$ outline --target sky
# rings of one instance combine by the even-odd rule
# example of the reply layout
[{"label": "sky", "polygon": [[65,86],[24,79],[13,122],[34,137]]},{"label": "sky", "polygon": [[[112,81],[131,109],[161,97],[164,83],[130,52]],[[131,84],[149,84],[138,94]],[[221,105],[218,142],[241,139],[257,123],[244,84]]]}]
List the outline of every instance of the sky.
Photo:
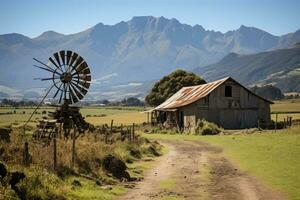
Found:
[{"label": "sky", "polygon": [[274,35],[282,35],[300,29],[300,0],[197,0],[0,0],[0,34],[13,33],[19,33],[32,38],[37,36],[46,31],[51,30],[61,33],[66,34],[76,33],[87,29],[95,25],[100,22],[112,25],[122,21],[128,21],[134,16],[153,16],[158,17],[163,16],[167,18],[176,18],[182,23],[193,25],[197,24],[202,25],[205,29],[224,32],[237,29],[242,25],[256,27],[266,31]]}]

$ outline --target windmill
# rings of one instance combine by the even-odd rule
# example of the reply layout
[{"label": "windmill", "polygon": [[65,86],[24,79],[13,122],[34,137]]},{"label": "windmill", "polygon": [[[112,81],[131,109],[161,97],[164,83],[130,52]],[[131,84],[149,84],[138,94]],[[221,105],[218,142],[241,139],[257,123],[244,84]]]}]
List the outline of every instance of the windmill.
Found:
[{"label": "windmill", "polygon": [[32,58],[40,65],[33,65],[36,67],[50,73],[50,77],[40,78],[36,78],[37,80],[46,81],[50,81],[51,85],[49,89],[24,126],[24,131],[26,125],[31,119],[33,115],[49,94],[51,90],[54,90],[54,94],[53,99],[58,99],[58,104],[55,111],[48,114],[51,120],[45,119],[39,121],[41,122],[37,125],[37,129],[34,134],[34,137],[39,138],[52,138],[57,132],[56,124],[60,124],[60,135],[62,127],[64,131],[64,137],[68,139],[71,129],[74,129],[74,137],[76,129],[79,134],[84,132],[89,126],[82,116],[79,111],[79,107],[70,105],[80,101],[87,94],[91,81],[91,74],[89,66],[83,58],[75,52],[62,50],[61,51],[54,53],[52,57],[49,57],[47,64],[35,58]]}]

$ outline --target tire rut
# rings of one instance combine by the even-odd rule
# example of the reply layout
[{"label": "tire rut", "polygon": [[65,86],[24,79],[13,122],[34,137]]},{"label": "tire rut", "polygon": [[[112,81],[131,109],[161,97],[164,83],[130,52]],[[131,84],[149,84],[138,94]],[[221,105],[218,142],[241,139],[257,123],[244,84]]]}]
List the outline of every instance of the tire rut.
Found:
[{"label": "tire rut", "polygon": [[[144,174],[144,179],[136,184],[134,188],[129,190],[126,194],[120,197],[119,200],[144,200],[161,199],[165,197],[173,197],[173,199],[185,199],[192,200],[205,199],[232,200],[249,200],[272,199],[277,200],[285,198],[261,184],[253,178],[242,172],[238,169],[227,159],[223,156],[222,149],[203,142],[181,141],[183,140],[169,141],[158,141],[168,148],[169,152],[156,160],[153,169],[147,170]],[[171,186],[163,187],[162,184],[164,181],[171,182]]]}]

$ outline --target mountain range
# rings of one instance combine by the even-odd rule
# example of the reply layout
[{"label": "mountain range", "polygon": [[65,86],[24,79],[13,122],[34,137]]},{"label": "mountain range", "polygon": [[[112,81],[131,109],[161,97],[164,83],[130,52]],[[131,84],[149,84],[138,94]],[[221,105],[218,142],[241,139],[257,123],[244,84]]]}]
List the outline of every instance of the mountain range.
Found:
[{"label": "mountain range", "polygon": [[116,99],[130,96],[143,97],[150,88],[153,82],[177,68],[205,73],[205,78],[211,79],[220,75],[210,77],[202,70],[223,59],[226,55],[233,56],[237,54],[255,54],[265,51],[272,51],[278,49],[287,48],[300,41],[300,30],[280,36],[275,36],[267,32],[254,27],[241,26],[236,30],[229,31],[225,33],[206,29],[199,25],[193,26],[181,23],[176,19],[169,19],[162,17],[143,16],[135,17],[128,21],[123,21],[114,25],[105,25],[100,23],[88,29],[78,33],[66,35],[50,31],[45,32],[35,38],[31,38],[16,33],[0,35],[0,96],[8,96],[29,97],[41,95],[49,84],[34,80],[33,77],[48,77],[45,73],[33,67],[33,57],[45,62],[54,52],[64,49],[78,52],[87,62],[91,68],[93,81],[91,89],[88,94],[88,99]]},{"label": "mountain range", "polygon": [[274,85],[281,89],[284,92],[300,92],[300,43],[297,43],[288,48],[247,55],[243,55],[235,53],[231,53],[217,63],[203,67],[199,67],[193,70],[198,74],[201,74],[203,78],[207,80],[207,81],[219,79],[225,76],[230,76],[238,80],[242,83],[248,86],[261,85]]}]

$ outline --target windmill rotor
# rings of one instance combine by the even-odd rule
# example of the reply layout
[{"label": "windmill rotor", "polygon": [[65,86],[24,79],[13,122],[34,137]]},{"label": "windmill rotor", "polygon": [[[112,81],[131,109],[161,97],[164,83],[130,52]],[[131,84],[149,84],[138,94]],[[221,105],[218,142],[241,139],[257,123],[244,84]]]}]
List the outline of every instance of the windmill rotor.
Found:
[{"label": "windmill rotor", "polygon": [[36,67],[51,73],[50,77],[37,78],[42,81],[52,81],[53,86],[56,90],[54,93],[53,99],[58,98],[60,103],[68,104],[72,104],[77,102],[84,98],[87,93],[90,86],[91,80],[91,72],[89,67],[85,60],[81,56],[75,52],[67,50],[67,51],[63,50],[54,53],[52,57],[49,57],[49,62],[46,64],[34,58],[35,62],[36,61],[43,66],[33,65]]}]

